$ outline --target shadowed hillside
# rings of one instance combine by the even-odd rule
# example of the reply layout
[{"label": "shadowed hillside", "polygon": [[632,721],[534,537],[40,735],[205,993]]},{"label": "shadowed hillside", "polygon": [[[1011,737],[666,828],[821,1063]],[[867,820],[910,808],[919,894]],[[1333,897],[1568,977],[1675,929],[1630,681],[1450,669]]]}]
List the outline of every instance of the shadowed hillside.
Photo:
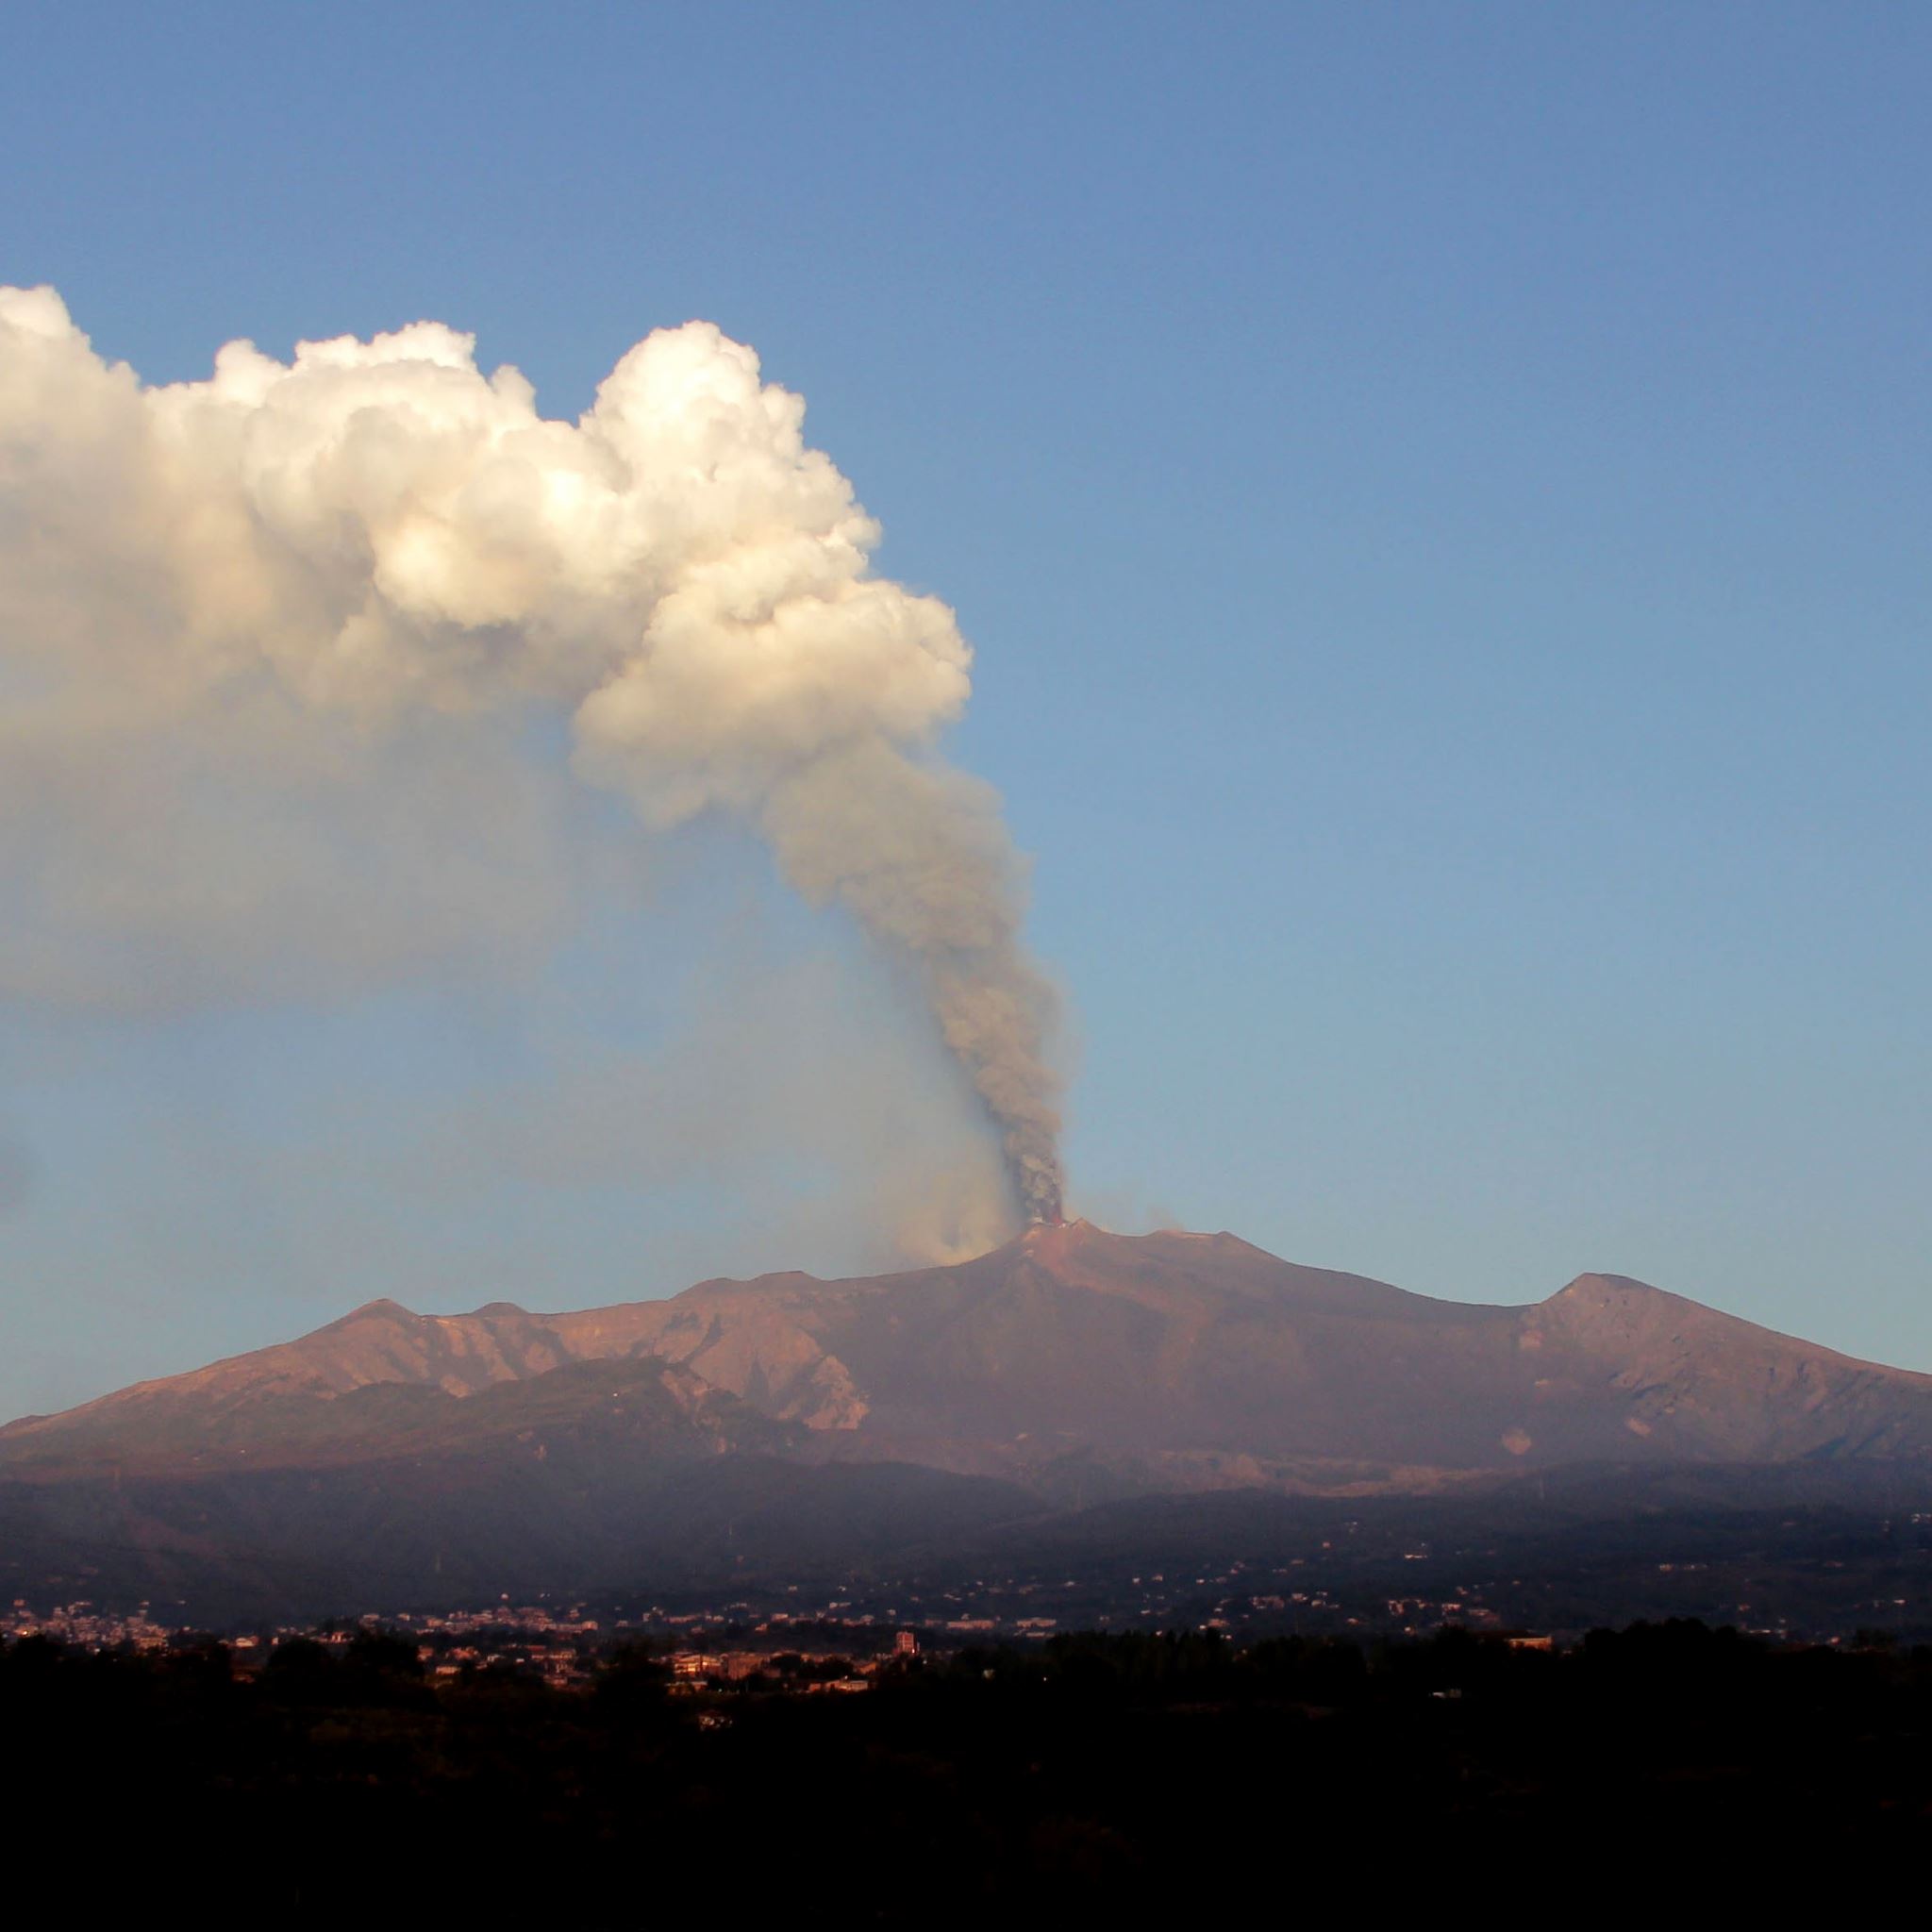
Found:
[{"label": "shadowed hillside", "polygon": [[1746,1473],[1833,1469],[1832,1491],[1923,1472],[1932,1452],[1932,1378],[1860,1363],[1621,1277],[1591,1274],[1528,1307],[1441,1303],[1361,1277],[1290,1265],[1226,1234],[1121,1237],[1077,1223],[1043,1228],[960,1266],[833,1282],[795,1274],[701,1284],[669,1300],[549,1315],[498,1304],[465,1316],[425,1317],[379,1300],[303,1339],[0,1429],[0,1584],[171,1591],[204,1575],[247,1578],[264,1600],[353,1596],[358,1579],[401,1593],[723,1573],[744,1564],[838,1562],[1012,1534],[1067,1510],[1182,1491],[1342,1496],[1472,1494],[1587,1467],[1610,1481],[1704,1467],[1723,1485]]}]

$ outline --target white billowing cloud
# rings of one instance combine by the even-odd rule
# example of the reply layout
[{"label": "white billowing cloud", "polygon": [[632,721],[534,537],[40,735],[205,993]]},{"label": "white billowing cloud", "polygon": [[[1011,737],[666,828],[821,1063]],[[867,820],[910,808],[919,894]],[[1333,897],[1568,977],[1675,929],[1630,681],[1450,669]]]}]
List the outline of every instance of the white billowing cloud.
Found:
[{"label": "white billowing cloud", "polygon": [[1058,1209],[1056,1082],[1044,1057],[1053,1000],[1020,940],[1024,875],[991,791],[940,759],[935,741],[968,701],[971,654],[945,605],[867,573],[878,532],[830,459],[804,443],[802,400],[760,380],[756,355],[703,323],[654,334],[625,355],[576,425],[543,420],[518,371],[480,372],[470,337],[426,321],[377,338],[299,344],[290,364],[230,342],[207,381],[153,388],[96,356],[52,290],[0,290],[0,997],[108,1007],[346,985],[477,954],[539,950],[556,936],[573,895],[570,825],[582,805],[526,744],[546,713],[567,719],[577,774],[625,797],[653,829],[722,811],[761,834],[800,892],[845,908],[879,946],[912,968],[941,1036],[1000,1131],[1018,1203],[1035,1213]]}]

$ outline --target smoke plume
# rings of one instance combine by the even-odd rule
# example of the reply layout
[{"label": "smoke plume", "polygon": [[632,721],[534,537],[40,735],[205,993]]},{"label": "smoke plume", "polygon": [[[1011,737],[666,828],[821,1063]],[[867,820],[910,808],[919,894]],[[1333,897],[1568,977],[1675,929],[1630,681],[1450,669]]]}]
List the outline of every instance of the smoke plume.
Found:
[{"label": "smoke plume", "polygon": [[[802,400],[761,380],[754,352],[699,322],[653,334],[623,357],[577,424],[545,420],[516,369],[478,370],[472,337],[426,321],[373,340],[303,342],[287,365],[239,341],[219,351],[210,380],[156,387],[96,356],[52,289],[0,291],[0,881],[25,914],[0,941],[0,996],[124,1005],[214,958],[245,979],[259,905],[305,901],[311,875],[384,885],[412,908],[403,932],[348,947],[338,918],[318,919],[292,950],[321,977],[341,948],[405,968],[486,935],[541,942],[545,819],[571,809],[530,741],[545,713],[567,718],[574,772],[625,799],[653,830],[720,812],[757,831],[807,900],[843,906],[878,948],[905,964],[1002,1141],[1017,1206],[1033,1217],[1058,1214],[1056,1083],[1044,1055],[1052,992],[1021,942],[1024,875],[991,789],[942,761],[936,741],[967,704],[971,654],[947,606],[868,573],[878,532],[830,459],[804,442]],[[137,940],[162,967],[116,976]]]}]

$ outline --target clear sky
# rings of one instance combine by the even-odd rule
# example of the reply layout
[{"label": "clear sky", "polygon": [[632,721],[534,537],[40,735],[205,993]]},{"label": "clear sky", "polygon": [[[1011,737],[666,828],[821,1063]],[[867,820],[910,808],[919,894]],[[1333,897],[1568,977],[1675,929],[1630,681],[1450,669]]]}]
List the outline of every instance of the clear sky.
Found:
[{"label": "clear sky", "polygon": [[[295,341],[440,318],[531,377],[545,413],[575,417],[616,357],[653,327],[705,316],[755,347],[887,531],[878,567],[953,603],[979,658],[957,759],[997,784],[1034,867],[1031,937],[1067,991],[1076,1051],[1067,1149],[1075,1207],[1112,1225],[1227,1227],[1278,1253],[1462,1299],[1537,1300],[1586,1268],[1622,1272],[1854,1352],[1932,1371],[1927,698],[1932,595],[1932,17],[1916,6],[491,6],[61,8],[17,15],[0,79],[0,282],[55,284],[97,347],[158,381],[201,376],[232,337],[287,358]],[[211,1008],[138,1023],[0,1008],[0,1413],[51,1406],[293,1333],[381,1292],[439,1311],[503,1296],[551,1307],[666,1292],[705,1273],[864,1265],[866,1233],[815,1196],[824,1141],[856,1131],[819,1086],[908,1024],[835,923],[791,908],[754,851],[704,829],[658,855],[651,905],[612,904],[525,984],[401,983],[348,1000]],[[742,1133],[684,1128],[721,1085],[743,1096]]]}]

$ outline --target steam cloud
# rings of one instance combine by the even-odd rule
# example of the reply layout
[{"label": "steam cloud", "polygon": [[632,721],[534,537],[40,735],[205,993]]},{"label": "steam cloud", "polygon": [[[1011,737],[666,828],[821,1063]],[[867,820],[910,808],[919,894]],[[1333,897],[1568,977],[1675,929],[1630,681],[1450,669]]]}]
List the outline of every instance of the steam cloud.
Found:
[{"label": "steam cloud", "polygon": [[[807,900],[843,905],[878,946],[911,968],[944,1041],[998,1129],[1018,1207],[1037,1218],[1058,1215],[1057,1083],[1043,1055],[1054,1000],[1020,940],[1024,877],[991,790],[941,759],[935,741],[968,701],[971,654],[947,606],[867,573],[878,532],[830,459],[804,443],[802,399],[760,381],[756,355],[704,323],[655,333],[623,357],[576,425],[540,418],[530,384],[511,366],[482,374],[470,337],[429,322],[374,338],[301,343],[287,366],[239,341],[219,351],[211,380],[154,388],[96,356],[52,289],[0,291],[0,881],[25,914],[0,937],[0,996],[116,1004],[144,995],[117,967],[132,936],[156,948],[142,980],[189,971],[199,941],[245,976],[261,901],[296,898],[318,867],[401,891],[412,908],[391,966],[489,934],[536,940],[542,925],[544,818],[568,809],[527,746],[534,718],[566,715],[575,773],[625,797],[652,829],[720,811],[757,830]],[[341,939],[320,920],[296,950],[319,973]]]}]

